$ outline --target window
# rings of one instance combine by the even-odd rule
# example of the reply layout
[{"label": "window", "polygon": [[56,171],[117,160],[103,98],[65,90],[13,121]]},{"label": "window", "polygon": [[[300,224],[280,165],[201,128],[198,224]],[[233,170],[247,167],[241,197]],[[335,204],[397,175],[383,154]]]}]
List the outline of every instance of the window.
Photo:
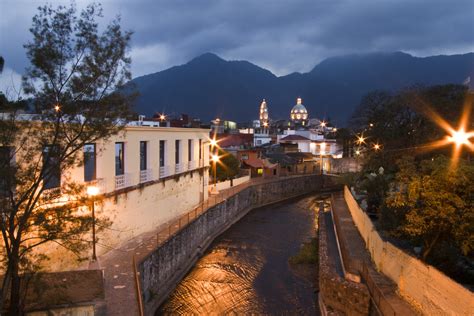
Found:
[{"label": "window", "polygon": [[146,170],[147,168],[147,142],[145,141],[140,141],[140,170]]},{"label": "window", "polygon": [[0,149],[0,194],[7,194],[13,187],[13,173],[15,169],[11,168],[14,161],[14,147],[6,146],[1,146]]},{"label": "window", "polygon": [[43,185],[44,189],[50,189],[60,187],[60,177],[61,175],[59,157],[59,146],[45,146],[43,149]]},{"label": "window", "polygon": [[242,160],[248,160],[249,158],[248,154],[246,153],[247,154],[242,154],[241,157]]},{"label": "window", "polygon": [[192,161],[193,151],[192,152],[193,147],[192,149],[193,142],[190,138],[188,141],[188,161]]},{"label": "window", "polygon": [[119,142],[115,143],[115,172],[116,176],[121,175],[123,175],[125,170],[124,159],[124,143],[122,142]]},{"label": "window", "polygon": [[96,145],[94,144],[85,144],[83,149],[84,155],[84,181],[86,182],[96,180]]},{"label": "window", "polygon": [[164,167],[165,165],[165,145],[166,145],[164,140],[160,140],[159,151],[159,165],[160,167]]},{"label": "window", "polygon": [[175,140],[175,164],[179,164],[180,162],[180,149],[181,141],[179,140]]},{"label": "window", "polygon": [[199,159],[202,159],[202,139],[199,139]]}]

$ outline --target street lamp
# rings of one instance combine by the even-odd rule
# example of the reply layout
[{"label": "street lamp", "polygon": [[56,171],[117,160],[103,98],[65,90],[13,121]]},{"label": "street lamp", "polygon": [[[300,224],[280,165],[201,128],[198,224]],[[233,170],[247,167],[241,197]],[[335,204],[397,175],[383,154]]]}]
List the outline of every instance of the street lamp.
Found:
[{"label": "street lamp", "polygon": [[218,192],[216,185],[217,179],[217,164],[219,160],[219,156],[217,154],[213,154],[215,155],[212,155],[211,160],[212,160],[214,164],[213,164],[214,182],[212,193],[215,194],[219,193]]},{"label": "street lamp", "polygon": [[322,176],[323,172],[323,152],[325,151],[326,143],[324,143],[324,142],[320,144],[320,173]]},{"label": "street lamp", "polygon": [[470,133],[466,133],[461,127],[461,129],[457,131],[453,131],[451,136],[447,137],[449,141],[454,143],[458,147],[462,145],[469,145],[469,138],[474,136],[474,132]]},{"label": "street lamp", "polygon": [[366,138],[362,135],[358,136],[357,137],[356,143],[359,145],[361,145],[365,143]]},{"label": "street lamp", "polygon": [[93,247],[92,261],[97,261],[96,252],[96,240],[95,219],[95,198],[99,193],[100,189],[96,186],[88,186],[87,188],[87,192],[88,196],[92,199],[92,208],[91,206],[92,214],[92,231],[93,237],[92,236]]}]

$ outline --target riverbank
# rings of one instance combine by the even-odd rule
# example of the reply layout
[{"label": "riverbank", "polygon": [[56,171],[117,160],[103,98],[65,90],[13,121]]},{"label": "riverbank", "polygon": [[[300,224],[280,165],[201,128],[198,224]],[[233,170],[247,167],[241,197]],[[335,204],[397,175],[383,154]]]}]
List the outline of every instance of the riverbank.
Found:
[{"label": "riverbank", "polygon": [[313,208],[317,197],[313,195],[293,200],[289,203],[282,203],[253,210],[216,239],[159,310],[158,314],[224,314],[230,312],[240,314],[292,314],[311,315],[318,314],[319,310],[316,304],[314,283],[317,265],[299,264],[290,264],[289,259],[300,251],[302,245],[312,240],[316,235],[317,209]]}]

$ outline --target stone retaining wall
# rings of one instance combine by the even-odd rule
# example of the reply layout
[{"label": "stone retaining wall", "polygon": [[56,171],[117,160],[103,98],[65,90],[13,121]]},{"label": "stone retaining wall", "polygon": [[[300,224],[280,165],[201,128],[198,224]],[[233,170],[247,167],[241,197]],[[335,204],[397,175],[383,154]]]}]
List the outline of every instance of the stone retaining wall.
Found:
[{"label": "stone retaining wall", "polygon": [[319,190],[323,187],[323,181],[330,182],[328,178],[317,175],[303,176],[279,179],[268,183],[253,185],[243,190],[226,200],[209,209],[155,250],[137,266],[140,273],[141,290],[143,298],[145,315],[154,315],[156,310],[180,281],[215,238],[248,213],[251,209],[255,208]]},{"label": "stone retaining wall", "polygon": [[327,226],[324,217],[324,213],[320,210],[318,218],[319,250],[319,284],[320,290],[319,294],[320,304],[326,311],[327,314],[344,315],[368,315],[369,311],[370,299],[369,293],[367,288],[364,284],[352,282],[347,280],[337,272],[335,264],[329,257],[327,230],[332,228]]}]

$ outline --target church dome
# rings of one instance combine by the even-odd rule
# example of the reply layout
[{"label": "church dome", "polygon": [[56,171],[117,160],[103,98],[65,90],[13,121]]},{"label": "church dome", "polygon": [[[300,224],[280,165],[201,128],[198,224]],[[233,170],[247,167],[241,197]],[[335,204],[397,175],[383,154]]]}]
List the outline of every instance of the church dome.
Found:
[{"label": "church dome", "polygon": [[293,107],[290,113],[290,117],[293,122],[297,123],[301,123],[304,125],[306,121],[308,118],[308,114],[307,110],[303,104],[302,105],[302,100],[303,99],[299,98],[297,100],[297,104]]}]

